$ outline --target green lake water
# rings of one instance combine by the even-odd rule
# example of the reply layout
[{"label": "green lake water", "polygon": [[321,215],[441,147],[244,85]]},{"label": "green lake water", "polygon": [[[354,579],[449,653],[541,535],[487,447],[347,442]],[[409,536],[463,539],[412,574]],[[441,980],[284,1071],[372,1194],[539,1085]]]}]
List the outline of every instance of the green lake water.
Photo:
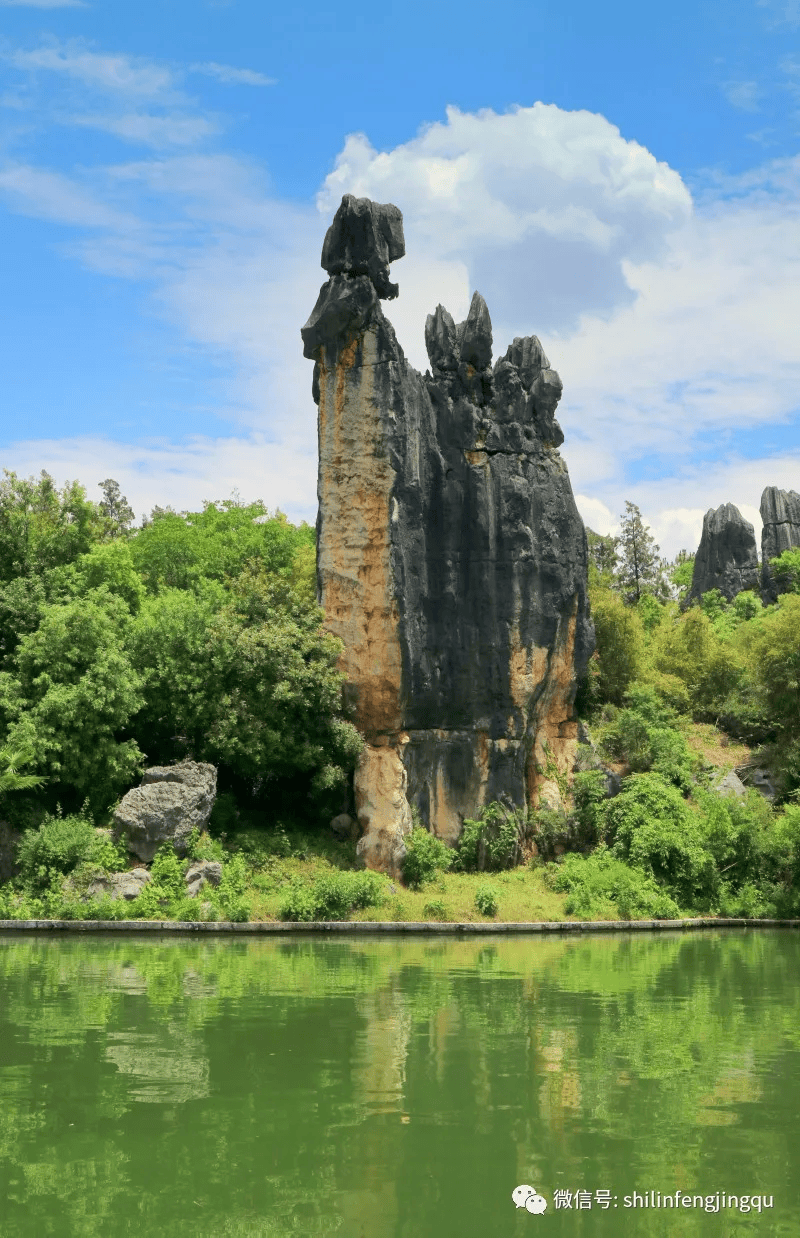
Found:
[{"label": "green lake water", "polygon": [[[340,1235],[344,1238],[475,1238],[530,1235],[717,1236],[800,1235],[800,932],[728,930],[710,932],[496,938],[236,938],[0,935],[0,1235],[4,1238],[84,1237]],[[773,1198],[761,1212],[714,1206],[717,1194]],[[515,1208],[512,1191],[529,1185],[547,1201],[543,1215]],[[677,1193],[695,1205],[668,1209],[663,1197]]]}]

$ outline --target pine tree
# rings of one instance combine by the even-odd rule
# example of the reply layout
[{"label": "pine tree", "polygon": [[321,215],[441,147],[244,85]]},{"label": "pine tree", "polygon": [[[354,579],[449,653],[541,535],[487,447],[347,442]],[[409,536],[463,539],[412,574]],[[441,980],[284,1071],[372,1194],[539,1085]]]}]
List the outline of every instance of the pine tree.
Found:
[{"label": "pine tree", "polygon": [[611,535],[601,535],[586,527],[589,562],[589,585],[610,588],[615,584],[615,571],[617,563],[619,546],[619,538]]},{"label": "pine tree", "polygon": [[663,598],[669,597],[669,587],[664,577],[664,561],[660,556],[660,549],[643,521],[639,508],[634,504],[626,501],[626,511],[620,521],[618,578],[625,600],[629,603],[638,603],[643,593]]}]

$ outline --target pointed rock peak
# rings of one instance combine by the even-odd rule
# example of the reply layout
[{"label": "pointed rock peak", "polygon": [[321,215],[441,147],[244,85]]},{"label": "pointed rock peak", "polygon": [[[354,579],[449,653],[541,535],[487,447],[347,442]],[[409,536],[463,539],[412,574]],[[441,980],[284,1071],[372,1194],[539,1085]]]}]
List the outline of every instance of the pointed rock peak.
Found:
[{"label": "pointed rock peak", "polygon": [[405,255],[402,213],[395,205],[376,203],[367,198],[358,198],[346,193],[325,236],[320,264],[331,275],[369,275],[380,297],[390,299],[397,296],[398,286],[389,282],[389,263]]},{"label": "pointed rock peak", "polygon": [[456,370],[458,361],[457,329],[452,316],[440,303],[433,314],[427,316],[425,328],[425,342],[432,369],[441,371]]},{"label": "pointed rock peak", "polygon": [[463,326],[463,334],[460,341],[460,360],[480,371],[491,366],[492,346],[492,328],[488,308],[481,294],[474,292],[468,316]]},{"label": "pointed rock peak", "polygon": [[529,391],[542,370],[549,369],[549,363],[540,341],[535,335],[526,337],[515,337],[512,343],[508,348],[504,360],[512,364],[517,370],[524,387]]},{"label": "pointed rock peak", "polygon": [[704,527],[713,532],[718,532],[730,525],[737,525],[745,527],[754,535],[753,526],[742,515],[738,507],[731,503],[721,504],[717,509],[709,509],[704,518]]},{"label": "pointed rock peak", "polygon": [[765,488],[761,497],[760,510],[763,523],[767,525],[787,523],[800,524],[800,495],[794,491],[786,491],[773,486]]}]

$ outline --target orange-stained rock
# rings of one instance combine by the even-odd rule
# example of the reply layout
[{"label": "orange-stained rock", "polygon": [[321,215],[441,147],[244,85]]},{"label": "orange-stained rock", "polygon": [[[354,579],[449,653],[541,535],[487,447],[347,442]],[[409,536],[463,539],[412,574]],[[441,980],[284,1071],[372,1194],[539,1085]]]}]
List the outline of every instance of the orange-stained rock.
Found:
[{"label": "orange-stained rock", "polygon": [[[423,377],[408,365],[379,301],[398,292],[388,280],[388,262],[403,252],[402,223],[397,209],[346,196],[326,239],[324,266],[331,274],[303,331],[305,354],[315,360],[314,394],[319,406],[318,586],[328,628],[342,639],[348,697],[368,745],[354,778],[362,857],[369,866],[399,874],[413,804],[424,823],[447,842],[456,842],[464,819],[501,796],[517,806],[540,799],[554,804],[572,767],[577,738],[572,706],[579,676],[593,648],[593,628],[588,614],[586,537],[558,446],[564,439],[554,415],[562,385],[535,336],[516,340],[491,369],[492,327],[485,301],[475,293],[466,323],[456,324],[441,305],[428,320],[425,337],[433,370]],[[369,256],[370,237],[378,238],[374,262]]]}]

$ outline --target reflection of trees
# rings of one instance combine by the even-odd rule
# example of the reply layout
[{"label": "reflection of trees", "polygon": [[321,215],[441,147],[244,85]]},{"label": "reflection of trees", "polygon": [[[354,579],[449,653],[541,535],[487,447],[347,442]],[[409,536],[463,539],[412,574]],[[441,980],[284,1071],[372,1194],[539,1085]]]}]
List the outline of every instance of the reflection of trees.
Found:
[{"label": "reflection of trees", "polygon": [[[796,1213],[800,1200],[785,1168],[785,1106],[797,1101],[793,1063],[800,1038],[795,939],[791,933],[715,933],[514,939],[210,940],[4,938],[0,955],[0,1197],[10,1200],[3,1238],[50,1234],[115,1236],[129,1225],[146,1235],[292,1234],[399,1235],[496,1232],[504,1185],[530,1181],[548,1196],[556,1186],[708,1190],[759,1188]],[[689,1237],[726,1232],[711,1215],[684,1213],[680,1233]],[[664,1217],[626,1214],[626,1235],[661,1235]],[[589,1235],[594,1215],[553,1219],[553,1233]]]}]

